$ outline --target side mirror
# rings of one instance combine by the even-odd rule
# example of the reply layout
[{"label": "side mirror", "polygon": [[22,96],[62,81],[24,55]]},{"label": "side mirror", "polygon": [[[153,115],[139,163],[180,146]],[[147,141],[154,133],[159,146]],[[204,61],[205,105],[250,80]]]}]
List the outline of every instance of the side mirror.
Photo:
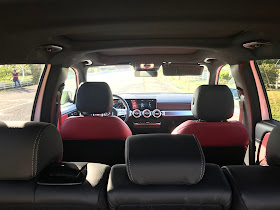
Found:
[{"label": "side mirror", "polygon": [[237,90],[238,89],[230,88],[231,91],[233,96],[234,100],[239,100],[239,98]]},{"label": "side mirror", "polygon": [[72,92],[65,90],[67,91],[63,91],[61,98],[61,103],[60,101],[61,105],[63,105],[69,102],[70,103],[74,103],[73,99],[72,101],[72,95],[73,97]]}]

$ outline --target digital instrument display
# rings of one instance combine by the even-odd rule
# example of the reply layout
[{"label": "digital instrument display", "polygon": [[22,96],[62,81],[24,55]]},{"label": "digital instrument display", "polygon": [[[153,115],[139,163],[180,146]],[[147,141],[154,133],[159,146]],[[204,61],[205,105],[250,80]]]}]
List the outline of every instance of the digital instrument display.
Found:
[{"label": "digital instrument display", "polygon": [[125,107],[122,102],[122,101],[118,99],[114,99],[113,102],[113,107],[117,109],[125,109]]},{"label": "digital instrument display", "polygon": [[156,99],[126,99],[127,102],[131,110],[133,110],[138,109],[142,111],[146,109],[152,110],[156,109]]}]

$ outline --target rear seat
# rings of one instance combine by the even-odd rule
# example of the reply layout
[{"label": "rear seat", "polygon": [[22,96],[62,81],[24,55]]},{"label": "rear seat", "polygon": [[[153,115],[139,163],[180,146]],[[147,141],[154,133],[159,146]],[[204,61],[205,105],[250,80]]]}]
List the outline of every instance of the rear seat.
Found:
[{"label": "rear seat", "polygon": [[141,209],[142,210],[147,209],[151,210],[160,209],[176,210],[193,209],[229,209],[231,202],[231,189],[222,171],[218,165],[212,164],[205,164],[204,154],[199,143],[195,137],[191,135],[150,134],[133,136],[127,138],[126,145],[126,164],[116,165],[112,167],[108,184],[108,201],[110,209],[127,210]]},{"label": "rear seat", "polygon": [[105,165],[92,163],[58,163],[62,158],[63,147],[60,135],[56,128],[52,124],[33,122],[10,122],[8,123],[0,122],[0,161],[1,165],[0,180],[0,209],[52,209],[65,209],[69,210],[74,209],[76,210],[81,209],[107,209],[106,189],[110,167]]},{"label": "rear seat", "polygon": [[206,209],[246,209],[251,210],[280,209],[280,152],[280,126],[275,128],[271,133],[267,145],[266,158],[269,166],[231,166],[223,167],[223,171],[216,164],[205,164],[204,154],[197,139],[192,135],[148,134],[129,137],[126,142],[126,164],[114,165],[110,173],[110,167],[102,164],[92,163],[60,163],[62,156],[62,142],[59,134],[53,124],[33,122],[0,122],[0,160],[2,168],[0,175],[0,209],[35,209],[46,210],[61,209],[74,210],[85,209],[98,210],[113,209],[124,210],[147,209],[152,210],[159,209],[163,210]]},{"label": "rear seat", "polygon": [[280,208],[280,142],[280,126],[274,128],[270,135],[267,143],[266,158],[267,162],[269,166],[232,166],[222,167],[232,187],[233,195],[232,209],[236,209],[241,210],[245,209],[248,210],[279,210]]}]

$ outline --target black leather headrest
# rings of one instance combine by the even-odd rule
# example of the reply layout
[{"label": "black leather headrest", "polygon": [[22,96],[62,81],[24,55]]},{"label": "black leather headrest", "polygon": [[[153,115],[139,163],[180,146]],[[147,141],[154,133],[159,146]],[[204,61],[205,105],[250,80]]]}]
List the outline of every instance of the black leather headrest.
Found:
[{"label": "black leather headrest", "polygon": [[29,180],[36,176],[51,163],[62,159],[63,148],[62,145],[62,141],[59,133],[54,125],[48,123],[30,122],[0,122],[0,166],[1,164],[0,180]]},{"label": "black leather headrest", "polygon": [[198,87],[193,95],[193,98],[191,108],[193,114],[195,118],[206,121],[211,122],[216,122],[226,120],[232,117],[234,110],[234,105],[233,96],[230,90],[227,86],[223,85],[203,85]]},{"label": "black leather headrest", "polygon": [[182,135],[160,134],[143,134],[141,135],[131,136],[127,138],[125,156],[126,154],[126,160],[127,172],[130,180],[135,183],[141,185],[164,184],[171,184],[180,185],[178,184],[190,185],[198,183],[203,178],[205,167],[205,158],[201,147],[197,139],[192,135]]},{"label": "black leather headrest", "polygon": [[81,84],[77,92],[76,104],[77,110],[83,113],[94,114],[99,114],[109,112],[111,112],[113,104],[113,98],[111,90],[108,84],[104,82],[86,82]]},{"label": "black leather headrest", "polygon": [[266,159],[269,166],[280,166],[280,126],[276,126],[272,131],[269,136],[269,138],[267,142],[266,151]]}]

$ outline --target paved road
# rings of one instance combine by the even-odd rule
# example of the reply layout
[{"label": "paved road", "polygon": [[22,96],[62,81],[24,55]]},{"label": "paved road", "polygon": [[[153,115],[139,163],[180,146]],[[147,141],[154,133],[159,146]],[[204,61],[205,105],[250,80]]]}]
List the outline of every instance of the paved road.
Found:
[{"label": "paved road", "polygon": [[0,120],[3,121],[17,121],[21,120],[26,121],[30,120],[34,99],[36,93],[37,87],[36,85],[33,86],[25,87],[22,89],[11,89],[3,91],[0,91]]}]

